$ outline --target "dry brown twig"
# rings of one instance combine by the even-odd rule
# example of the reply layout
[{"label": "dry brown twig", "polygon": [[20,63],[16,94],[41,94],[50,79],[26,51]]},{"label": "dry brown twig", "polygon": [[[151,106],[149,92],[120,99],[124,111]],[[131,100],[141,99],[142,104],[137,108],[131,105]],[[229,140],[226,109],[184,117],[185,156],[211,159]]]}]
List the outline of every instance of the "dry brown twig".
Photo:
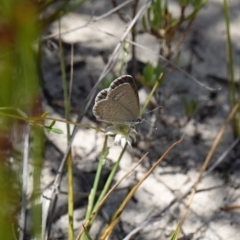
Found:
[{"label": "dry brown twig", "polygon": [[195,183],[186,208],[185,209],[180,220],[179,225],[179,229],[177,235],[177,239],[180,233],[180,229],[181,229],[186,218],[192,202],[197,190],[197,188],[211,159],[219,143],[223,136],[224,132],[225,132],[227,127],[231,122],[234,116],[238,110],[240,106],[240,102],[236,104],[230,113],[227,119],[222,127],[219,132],[215,139],[209,152],[203,164],[200,172],[198,178]]},{"label": "dry brown twig", "polygon": [[[163,209],[157,214],[153,216],[149,219],[144,222],[130,232],[123,240],[130,240],[132,236],[139,232],[142,229],[153,223],[158,221],[162,218],[163,214],[167,212],[174,204],[183,200],[184,199],[192,192],[193,196],[191,202],[193,199],[193,197],[198,190],[196,188],[198,184],[198,180],[200,181],[203,177],[207,176],[210,172],[220,164],[226,155],[227,154],[234,148],[239,141],[239,139],[236,139],[230,147],[224,151],[222,155],[217,159],[216,163],[214,163],[212,167],[210,167],[208,171],[203,173],[204,174],[199,175],[198,179],[195,184],[194,184],[187,189],[185,193],[184,193],[180,196],[174,198],[168,205],[168,206]],[[215,140],[203,165],[202,169],[206,169],[213,154],[220,140],[228,125],[231,121],[234,115],[240,107],[240,103],[236,104],[223,126],[220,130],[219,133],[215,139]],[[189,202],[186,206],[190,207],[190,199]],[[195,192],[193,192],[194,190],[194,186],[195,188]],[[208,161],[206,165],[206,160]],[[187,213],[186,211],[185,216]],[[183,220],[182,223],[184,222]]]},{"label": "dry brown twig", "polygon": [[181,139],[172,144],[165,152],[157,161],[148,171],[142,178],[132,189],[129,193],[127,197],[126,197],[121,205],[115,214],[109,225],[103,234],[100,238],[100,240],[103,240],[108,239],[112,231],[119,219],[124,209],[126,208],[127,204],[139,187],[143,182],[143,181],[147,179],[147,178],[154,170],[164,159],[170,151],[180,143],[181,143],[184,137],[183,135],[181,138]]},{"label": "dry brown twig", "polygon": [[94,210],[91,215],[89,219],[86,223],[83,223],[83,227],[77,237],[76,240],[80,239],[80,238],[84,232],[88,227],[93,218],[95,217],[102,207],[108,198],[119,185],[123,180],[139,166],[144,159],[148,153],[146,153],[138,162],[138,163],[131,168],[126,174],[124,174],[122,178],[112,187]]}]

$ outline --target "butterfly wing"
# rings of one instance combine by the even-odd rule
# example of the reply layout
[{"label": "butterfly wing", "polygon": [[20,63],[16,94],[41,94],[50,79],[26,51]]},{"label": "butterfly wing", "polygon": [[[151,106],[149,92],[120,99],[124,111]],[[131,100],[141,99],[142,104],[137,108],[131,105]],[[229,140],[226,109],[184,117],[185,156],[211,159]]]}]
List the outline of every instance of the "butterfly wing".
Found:
[{"label": "butterfly wing", "polygon": [[128,75],[126,75],[117,79],[110,85],[109,89],[102,90],[96,97],[95,104],[93,108],[93,112],[97,119],[101,121],[116,123],[132,123],[137,122],[139,115],[140,108],[139,107],[139,101],[138,92],[136,86],[132,77]]},{"label": "butterfly wing", "polygon": [[94,114],[98,120],[106,122],[117,123],[122,123],[134,121],[132,119],[132,114],[125,108],[120,104],[118,102],[110,101],[107,99],[106,99],[101,101],[96,105],[94,106],[93,110]]},{"label": "butterfly wing", "polygon": [[128,75],[123,75],[125,76],[122,76],[118,78],[114,81],[111,84],[109,88],[110,91],[113,90],[119,86],[125,83],[126,83],[130,84],[133,90],[134,90],[134,94],[137,99],[138,105],[139,108],[139,101],[138,90],[134,80],[132,76]]},{"label": "butterfly wing", "polygon": [[95,104],[102,100],[107,98],[108,90],[110,89],[105,89],[101,91],[100,91],[96,97],[95,100]]}]

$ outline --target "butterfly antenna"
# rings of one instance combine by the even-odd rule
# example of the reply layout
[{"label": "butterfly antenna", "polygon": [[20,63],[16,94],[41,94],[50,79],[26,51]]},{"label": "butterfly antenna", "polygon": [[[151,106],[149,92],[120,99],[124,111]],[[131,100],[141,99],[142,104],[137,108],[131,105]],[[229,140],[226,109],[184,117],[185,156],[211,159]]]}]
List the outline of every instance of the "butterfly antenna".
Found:
[{"label": "butterfly antenna", "polygon": [[162,106],[161,106],[154,108],[154,109],[149,111],[143,114],[145,115],[150,113],[151,112],[155,111],[160,108],[162,108]]},{"label": "butterfly antenna", "polygon": [[141,120],[147,122],[150,126],[156,130],[157,130],[157,127],[154,126],[149,122],[145,119],[143,119]]},{"label": "butterfly antenna", "polygon": [[[145,113],[144,115],[149,114],[149,113],[157,110],[157,109],[162,108],[162,106],[158,106],[160,107],[157,107],[152,110]],[[143,121],[147,122],[150,126],[156,130],[157,128],[147,121],[147,120],[143,118],[142,121]]]}]

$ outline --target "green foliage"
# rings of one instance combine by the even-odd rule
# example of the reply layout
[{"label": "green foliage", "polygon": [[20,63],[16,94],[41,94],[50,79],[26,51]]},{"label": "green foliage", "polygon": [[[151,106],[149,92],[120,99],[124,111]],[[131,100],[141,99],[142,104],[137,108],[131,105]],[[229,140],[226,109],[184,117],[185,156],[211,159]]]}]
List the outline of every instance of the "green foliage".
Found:
[{"label": "green foliage", "polygon": [[43,119],[48,116],[49,112],[47,111],[45,112],[40,116],[43,118]]},{"label": "green foliage", "polygon": [[44,125],[44,127],[47,131],[48,133],[52,132],[58,134],[63,134],[63,131],[62,130],[57,128],[53,128],[53,127],[56,122],[57,121],[52,121],[49,126]]},{"label": "green foliage", "polygon": [[165,13],[167,13],[167,7],[166,3],[168,3],[164,0],[165,1],[159,0],[154,0],[156,1],[152,1],[152,3],[151,8],[148,8],[147,15],[149,22],[151,26],[154,30],[158,30],[159,26],[162,28],[165,28],[167,23],[165,20]]},{"label": "green foliage", "polygon": [[166,29],[171,26],[174,22],[171,15],[168,11],[167,1],[165,0],[153,0],[147,10],[147,14],[142,18],[142,24],[144,31],[149,32],[160,38],[162,37],[160,31],[162,29]]},{"label": "green foliage", "polygon": [[178,239],[179,225],[179,223],[176,228],[170,238],[170,240],[177,240]]},{"label": "green foliage", "polygon": [[[172,14],[169,12],[168,5],[168,0],[153,0],[147,10],[146,14],[142,19],[142,25],[144,32],[148,32],[160,40],[165,39],[167,44],[171,43],[174,37],[176,32],[183,23],[188,22],[190,25],[195,18],[198,12],[205,4],[208,0],[182,0],[178,1],[180,9],[181,9],[179,18],[173,18]],[[189,6],[193,10],[186,14],[185,10]]]},{"label": "green foliage", "polygon": [[[32,166],[42,166],[43,158],[43,129],[60,134],[61,130],[54,128],[54,120],[49,126],[45,126],[39,123],[41,113],[41,100],[39,78],[39,69],[38,54],[36,44],[46,26],[47,26],[74,7],[85,2],[82,0],[75,1],[74,5],[67,1],[60,1],[52,0],[48,1],[10,0],[0,0],[0,89],[0,150],[4,149],[8,154],[0,154],[0,190],[1,194],[0,203],[0,239],[19,239],[19,228],[16,216],[19,216],[22,202],[19,192],[21,192],[20,186],[17,179],[12,176],[21,176],[22,173],[17,172],[8,159],[14,155],[14,143],[15,139],[12,141],[11,137],[13,133],[19,136],[28,136],[28,131],[24,132],[19,132],[18,126],[25,127],[31,131],[31,147],[28,154],[31,154],[32,162]],[[32,237],[35,239],[42,239],[41,234],[41,207],[32,209]],[[32,195],[36,198],[40,198],[40,190],[41,167],[34,167],[33,174],[33,191]],[[52,8],[51,13],[45,14],[50,7],[55,6],[58,1],[58,8]],[[46,117],[48,113],[43,113],[42,118]],[[20,188],[16,190],[15,186]],[[19,156],[23,156],[22,152]],[[24,162],[22,158],[20,162]],[[34,206],[33,200],[32,205]]]},{"label": "green foliage", "polygon": [[101,86],[102,84],[102,89],[108,88],[114,79],[112,78],[107,78],[102,82]]},{"label": "green foliage", "polygon": [[184,104],[185,115],[189,118],[191,118],[196,112],[198,108],[198,102],[194,99],[190,99],[182,98],[183,106]]},{"label": "green foliage", "polygon": [[207,3],[207,0],[179,0],[179,5],[182,7],[186,7],[191,5],[195,8],[199,8],[203,6],[203,5]]},{"label": "green foliage", "polygon": [[[1,1],[0,44],[0,104],[1,112],[15,112],[19,116],[24,118],[28,115],[33,115],[33,109],[37,106],[39,85],[38,83],[36,54],[32,46],[34,42],[39,36],[39,29],[36,6],[31,1],[25,1],[8,0]],[[3,114],[0,118],[1,125],[0,130],[0,149],[5,148],[9,155],[0,154],[0,190],[1,194],[0,203],[0,239],[13,239],[13,233],[18,233],[17,228],[16,215],[19,215],[19,211],[22,200],[17,192],[21,192],[21,189],[13,189],[19,182],[11,176],[18,176],[22,173],[17,172],[9,163],[9,158],[13,153],[14,142],[10,137],[16,126],[25,124],[18,119],[10,118]],[[41,152],[42,148],[38,144],[38,153],[33,153],[34,164],[38,164],[37,162],[42,156]],[[39,220],[33,221],[36,226],[34,234],[38,236],[41,230],[41,226],[40,217]],[[34,189],[39,189],[40,185],[34,182]],[[36,132],[33,128],[33,135],[36,140]],[[35,143],[40,143],[34,140],[33,148],[36,148]],[[6,145],[7,141],[10,144]]]},{"label": "green foliage", "polygon": [[158,65],[155,67],[150,63],[148,62],[144,68],[143,71],[142,75],[140,79],[140,80],[144,87],[145,86],[151,89],[153,88],[153,87],[159,79],[160,76],[163,72],[162,66]]},{"label": "green foliage", "polygon": [[[239,99],[240,94],[239,87],[237,86],[240,81],[240,79],[236,79],[234,70],[234,66],[233,47],[230,30],[230,22],[229,9],[228,2],[229,1],[225,0],[223,2],[223,7],[225,19],[226,28],[227,40],[226,38],[227,52],[227,60],[228,58],[227,65],[229,82],[230,100],[230,101],[232,108],[240,101],[240,97]],[[233,120],[232,125],[234,136],[236,137],[240,136],[240,111],[238,111]]]},{"label": "green foliage", "polygon": [[190,4],[191,0],[179,0],[179,4],[181,7],[185,7]]},{"label": "green foliage", "polygon": [[90,235],[88,231],[86,230],[88,229],[83,229],[86,231],[84,232],[88,240],[93,240]]},{"label": "green foliage", "polygon": [[144,67],[142,76],[140,78],[141,83],[145,86],[149,87],[151,90],[151,91],[145,103],[140,112],[141,117],[144,114],[147,107],[150,102],[156,91],[162,83],[162,82],[164,78],[164,74],[163,70],[160,65],[159,65],[155,67],[150,63],[146,63],[148,64]]}]

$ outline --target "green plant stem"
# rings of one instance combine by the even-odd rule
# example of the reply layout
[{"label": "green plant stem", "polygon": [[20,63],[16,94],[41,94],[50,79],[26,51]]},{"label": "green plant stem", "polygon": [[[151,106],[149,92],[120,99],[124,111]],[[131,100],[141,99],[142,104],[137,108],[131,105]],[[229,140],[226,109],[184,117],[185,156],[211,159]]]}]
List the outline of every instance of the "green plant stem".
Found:
[{"label": "green plant stem", "polygon": [[119,165],[124,153],[126,150],[128,144],[126,143],[119,156],[117,161],[112,169],[112,170],[110,174],[102,191],[95,205],[95,207],[93,211],[95,211],[97,209],[97,205],[101,202],[104,197],[109,189],[114,177],[115,176],[118,169]]},{"label": "green plant stem", "polygon": [[92,212],[94,205],[94,201],[96,196],[97,190],[99,183],[103,167],[105,163],[107,154],[108,154],[108,149],[107,144],[108,136],[105,136],[105,139],[103,148],[101,153],[97,170],[94,182],[93,187],[89,196],[89,201],[86,215],[85,220],[85,221],[88,220]]},{"label": "green plant stem", "polygon": [[161,73],[158,80],[155,84],[153,88],[152,89],[152,90],[147,99],[143,107],[140,112],[140,116],[142,116],[144,113],[150,101],[153,96],[153,95],[160,85],[161,84],[164,77],[164,73]]},{"label": "green plant stem", "polygon": [[124,40],[122,47],[123,45],[123,53],[122,57],[121,62],[119,73],[119,75],[122,75],[123,70],[126,64],[127,57],[128,55],[129,43],[125,41]]},{"label": "green plant stem", "polygon": [[[136,47],[133,43],[132,46],[132,74],[135,79],[137,74],[138,69],[138,65],[136,57]],[[138,5],[138,1],[140,0],[136,0],[132,2],[132,17],[133,19],[136,15]],[[131,31],[132,39],[133,42],[137,41],[136,40],[136,34],[137,36],[136,31],[137,33],[136,28],[136,24],[134,24]]]},{"label": "green plant stem", "polygon": [[[67,162],[68,190],[68,238],[69,240],[73,240],[74,238],[74,230],[73,221],[74,207],[73,186],[73,164],[72,160],[71,151],[70,151],[67,158]],[[62,77],[62,81],[64,96],[65,116],[66,120],[69,121],[70,117],[70,104],[68,95],[68,91],[66,75],[64,57],[61,36],[59,36],[59,54],[61,69]],[[70,136],[70,125],[66,123],[67,131],[67,138],[69,142]],[[61,28],[60,21],[62,20],[59,20],[59,33],[61,32]]]},{"label": "green plant stem", "polygon": [[[89,200],[85,220],[86,222],[88,220],[92,212],[94,207],[94,203],[96,196],[99,183],[103,167],[105,163],[107,154],[108,154],[108,149],[107,144],[108,136],[105,136],[104,144],[103,147],[99,160],[99,162],[97,170],[94,181],[93,187],[91,191],[89,196]],[[84,233],[81,237],[81,239],[85,239],[86,235],[86,233]],[[90,227],[89,228],[85,230],[88,231],[89,231]]]},{"label": "green plant stem", "polygon": [[231,37],[230,32],[230,27],[229,12],[228,1],[226,0],[224,0],[224,13],[226,26],[227,38],[227,43],[228,65],[228,69],[230,85],[231,103],[233,107],[236,103],[235,92],[234,74],[234,72],[233,65],[234,67],[233,60],[233,54]]},{"label": "green plant stem", "polygon": [[[124,153],[126,150],[128,144],[126,143],[119,156],[117,161],[112,169],[110,175],[109,175],[104,187],[94,207],[92,212],[95,212],[99,203],[101,202],[104,197],[107,193],[113,180],[114,176],[115,176],[117,171],[119,167],[119,165]],[[96,216],[94,216],[91,220],[87,230],[89,231],[93,222],[94,222]],[[84,233],[81,238],[82,239],[84,239]],[[89,214],[88,219],[90,216]],[[75,239],[78,240],[78,239],[79,238]]]},{"label": "green plant stem", "polygon": [[[228,63],[227,61],[228,75],[229,80],[230,96],[230,100],[232,108],[235,105],[237,101],[237,91],[235,83],[234,70],[234,65],[233,52],[232,41],[230,31],[230,26],[229,9],[228,2],[229,1],[225,0],[223,2],[223,7],[225,19],[226,26],[227,40],[227,57]],[[233,120],[232,124],[234,136],[236,137],[240,135],[240,123],[239,118],[240,112],[238,111],[234,117]]]},{"label": "green plant stem", "polygon": [[[40,193],[38,193],[39,186],[41,186],[41,180],[40,182],[41,176],[41,168],[37,166],[42,166],[43,148],[43,130],[37,126],[32,129],[34,134],[33,149],[33,155],[34,163],[33,182],[33,187],[34,191],[33,194],[36,198],[40,197]],[[42,215],[41,208],[37,206],[33,208],[33,217],[34,229],[35,239],[42,239],[40,238],[41,228],[41,213]]]},{"label": "green plant stem", "polygon": [[73,167],[71,152],[68,155],[67,162],[67,166],[68,172],[67,170],[68,184],[68,218],[69,222],[68,229],[68,239],[70,240],[74,239],[74,228],[73,223],[74,205],[73,187]]}]

